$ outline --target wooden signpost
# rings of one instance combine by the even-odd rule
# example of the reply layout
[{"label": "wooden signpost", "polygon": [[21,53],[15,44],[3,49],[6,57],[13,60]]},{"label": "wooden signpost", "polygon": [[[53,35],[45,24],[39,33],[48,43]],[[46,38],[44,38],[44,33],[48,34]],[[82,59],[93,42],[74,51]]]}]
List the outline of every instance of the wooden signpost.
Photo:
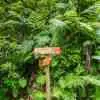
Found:
[{"label": "wooden signpost", "polygon": [[50,65],[52,58],[51,56],[54,55],[60,55],[61,53],[61,48],[59,47],[45,47],[43,48],[35,48],[33,51],[34,54],[36,55],[40,54],[38,55],[44,55],[44,57],[43,58],[39,60],[39,65],[41,66],[45,66],[44,69],[45,67],[46,79],[46,88],[47,96],[47,100],[51,100],[51,94],[50,81]]},{"label": "wooden signpost", "polygon": [[44,55],[48,54],[46,55],[51,55],[52,54],[57,55],[61,54],[61,48],[59,47],[46,47],[44,48],[36,48],[32,51],[36,54]]}]

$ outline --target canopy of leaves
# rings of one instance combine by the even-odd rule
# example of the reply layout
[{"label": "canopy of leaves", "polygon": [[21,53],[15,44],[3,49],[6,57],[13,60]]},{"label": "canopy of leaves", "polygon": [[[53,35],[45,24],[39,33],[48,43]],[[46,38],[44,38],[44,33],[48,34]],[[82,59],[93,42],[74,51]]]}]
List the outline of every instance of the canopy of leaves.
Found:
[{"label": "canopy of leaves", "polygon": [[[96,100],[100,100],[100,94],[99,96],[100,88],[100,80],[99,76],[100,66],[100,0],[0,0],[0,100],[26,100],[30,96],[34,100],[43,100],[46,98],[45,85],[45,78],[44,71],[39,68],[37,61],[40,58],[33,55],[32,51],[35,47],[60,46],[62,49],[62,54],[56,58],[56,56],[52,57],[52,63],[50,68],[51,74],[51,82],[52,98],[55,100],[91,100],[89,99]],[[84,46],[82,45],[88,41],[90,41],[92,48],[91,53],[93,57],[92,62],[91,70],[88,74],[85,69]]]}]

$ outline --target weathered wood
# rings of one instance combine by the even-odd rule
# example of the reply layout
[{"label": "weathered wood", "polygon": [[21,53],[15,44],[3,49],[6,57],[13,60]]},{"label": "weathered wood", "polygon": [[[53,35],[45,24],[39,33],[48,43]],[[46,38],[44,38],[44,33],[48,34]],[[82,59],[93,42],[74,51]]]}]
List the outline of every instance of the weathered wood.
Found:
[{"label": "weathered wood", "polygon": [[48,66],[49,64],[50,66],[51,60],[51,56],[46,56],[44,57],[39,59],[39,65],[40,67],[44,67],[44,68]]},{"label": "weathered wood", "polygon": [[46,78],[46,88],[47,96],[47,100],[51,100],[51,93],[50,80],[50,66],[49,65],[45,68]]},{"label": "weathered wood", "polygon": [[61,52],[61,48],[59,47],[46,47],[42,48],[35,48],[33,51],[34,54],[39,54],[43,55],[48,54],[52,54],[59,55]]},{"label": "weathered wood", "polygon": [[48,66],[43,68],[45,68],[46,80],[46,87],[47,97],[46,95],[47,99],[45,100],[51,100],[51,93],[50,80],[50,66],[49,66],[51,61],[51,55],[59,55],[61,54],[61,48],[59,47],[46,47],[42,48],[34,48],[33,52],[35,55],[39,55],[37,54],[42,55],[50,55],[50,56],[47,56],[42,59],[39,60],[39,65],[42,66]]}]

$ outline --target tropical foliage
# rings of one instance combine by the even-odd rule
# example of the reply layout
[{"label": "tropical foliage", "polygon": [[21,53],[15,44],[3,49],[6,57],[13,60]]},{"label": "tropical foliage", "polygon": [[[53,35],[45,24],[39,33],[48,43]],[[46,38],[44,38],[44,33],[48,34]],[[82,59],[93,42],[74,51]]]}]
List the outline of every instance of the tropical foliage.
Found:
[{"label": "tropical foliage", "polygon": [[[33,48],[37,47],[54,46],[60,46],[62,49],[62,54],[59,56],[52,56],[52,63],[50,67],[51,75],[51,81],[52,99],[55,100],[100,100],[100,78],[99,74],[100,70],[100,25],[100,0],[0,0],[0,79],[0,100],[28,100],[29,95],[33,100],[45,100],[46,96],[45,87],[46,80],[45,79],[45,74],[43,69],[39,68],[38,63],[39,55],[35,56],[32,52]],[[86,60],[85,58],[86,46],[89,42],[91,46],[89,50],[91,53],[91,58],[93,58],[91,61],[91,67],[88,71],[86,64],[85,65]]]}]

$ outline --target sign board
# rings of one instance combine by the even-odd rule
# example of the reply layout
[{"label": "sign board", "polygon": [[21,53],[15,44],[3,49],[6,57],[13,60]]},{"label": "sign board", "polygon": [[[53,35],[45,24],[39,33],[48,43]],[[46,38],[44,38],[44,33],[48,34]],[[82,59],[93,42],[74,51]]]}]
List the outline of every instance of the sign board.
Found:
[{"label": "sign board", "polygon": [[43,58],[39,59],[39,65],[40,67],[50,65],[51,61],[51,57],[50,56],[46,56]]},{"label": "sign board", "polygon": [[33,51],[34,54],[53,54],[57,55],[61,54],[61,48],[59,47],[45,47],[43,48],[35,48]]}]

